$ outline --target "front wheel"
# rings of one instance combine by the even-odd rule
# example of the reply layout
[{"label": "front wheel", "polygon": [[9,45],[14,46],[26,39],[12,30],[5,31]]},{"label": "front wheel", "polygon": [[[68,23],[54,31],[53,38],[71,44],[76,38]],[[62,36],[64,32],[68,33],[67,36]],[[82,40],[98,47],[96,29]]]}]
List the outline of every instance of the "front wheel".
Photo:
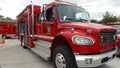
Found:
[{"label": "front wheel", "polygon": [[117,55],[116,55],[119,59],[120,57],[120,47],[119,45]]},{"label": "front wheel", "polygon": [[53,59],[54,67],[57,68],[77,68],[77,65],[76,64],[74,55],[71,49],[67,46],[57,46],[59,47],[55,48],[53,55]]}]

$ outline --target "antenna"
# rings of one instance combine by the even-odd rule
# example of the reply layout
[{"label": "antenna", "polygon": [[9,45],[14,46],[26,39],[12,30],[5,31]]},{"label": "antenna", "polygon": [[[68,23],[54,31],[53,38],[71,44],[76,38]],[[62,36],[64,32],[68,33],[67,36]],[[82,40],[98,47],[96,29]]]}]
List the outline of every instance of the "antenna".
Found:
[{"label": "antenna", "polygon": [[0,6],[0,11],[2,11],[2,8]]},{"label": "antenna", "polygon": [[54,0],[57,1],[63,1],[61,0]]},{"label": "antenna", "polygon": [[34,3],[30,0],[31,4],[32,4]]}]

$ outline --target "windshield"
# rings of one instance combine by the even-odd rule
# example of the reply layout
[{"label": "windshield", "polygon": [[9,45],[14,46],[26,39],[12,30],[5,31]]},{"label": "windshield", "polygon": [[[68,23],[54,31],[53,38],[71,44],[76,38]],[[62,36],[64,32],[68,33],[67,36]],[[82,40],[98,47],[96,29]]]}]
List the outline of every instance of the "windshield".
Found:
[{"label": "windshield", "polygon": [[113,28],[114,26],[117,30],[117,33],[120,33],[120,24],[119,26],[117,25],[113,25]]},{"label": "windshield", "polygon": [[58,7],[58,11],[59,21],[62,22],[90,22],[89,16],[88,12],[84,9],[80,7],[68,5],[61,4],[61,5],[56,6]]}]

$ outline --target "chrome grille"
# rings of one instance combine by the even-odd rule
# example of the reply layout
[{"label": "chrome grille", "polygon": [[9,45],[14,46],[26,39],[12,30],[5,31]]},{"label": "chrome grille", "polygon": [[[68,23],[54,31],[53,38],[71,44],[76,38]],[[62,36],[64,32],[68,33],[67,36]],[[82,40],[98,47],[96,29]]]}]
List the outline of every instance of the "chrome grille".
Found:
[{"label": "chrome grille", "polygon": [[99,34],[100,42],[101,45],[107,44],[115,42],[116,36],[116,31],[108,32],[101,31]]}]

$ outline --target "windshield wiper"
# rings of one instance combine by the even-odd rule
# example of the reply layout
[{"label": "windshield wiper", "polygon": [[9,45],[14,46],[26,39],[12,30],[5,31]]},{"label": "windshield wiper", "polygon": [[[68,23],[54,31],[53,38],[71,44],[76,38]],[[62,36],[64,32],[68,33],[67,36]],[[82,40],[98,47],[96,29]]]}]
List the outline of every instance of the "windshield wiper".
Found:
[{"label": "windshield wiper", "polygon": [[120,32],[117,32],[117,34],[120,34]]},{"label": "windshield wiper", "polygon": [[65,20],[74,21],[74,18],[65,18]]},{"label": "windshield wiper", "polygon": [[88,20],[84,19],[81,19],[77,20],[77,22],[88,22]]},{"label": "windshield wiper", "polygon": [[67,16],[67,18],[60,20],[63,22],[73,22],[74,20],[74,18],[68,18]]}]

